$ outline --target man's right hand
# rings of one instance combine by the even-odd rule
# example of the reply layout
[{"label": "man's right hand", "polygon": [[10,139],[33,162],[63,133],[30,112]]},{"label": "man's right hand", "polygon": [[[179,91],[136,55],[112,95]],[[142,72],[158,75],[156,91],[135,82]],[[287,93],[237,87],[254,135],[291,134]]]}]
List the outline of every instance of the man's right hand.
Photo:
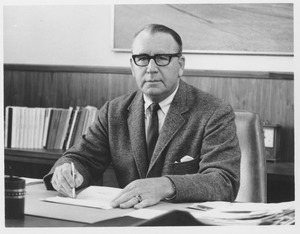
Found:
[{"label": "man's right hand", "polygon": [[75,169],[75,181],[73,181],[72,172],[70,163],[64,163],[64,164],[55,168],[53,176],[51,181],[53,188],[59,192],[60,193],[66,196],[72,197],[72,188],[76,188],[80,186],[83,182],[83,176]]}]

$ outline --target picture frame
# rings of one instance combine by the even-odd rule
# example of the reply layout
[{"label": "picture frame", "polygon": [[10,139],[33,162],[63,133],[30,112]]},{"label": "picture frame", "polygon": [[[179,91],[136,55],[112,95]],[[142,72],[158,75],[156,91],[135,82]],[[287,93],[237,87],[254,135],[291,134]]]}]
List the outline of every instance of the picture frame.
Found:
[{"label": "picture frame", "polygon": [[199,54],[229,54],[262,55],[293,56],[294,52],[294,22],[293,9],[294,7],[292,3],[251,3],[249,4],[143,4],[113,5],[112,9],[113,21],[112,33],[113,41],[112,50],[116,52],[130,52],[131,43],[135,33],[145,26],[146,24],[155,23],[166,25],[178,32],[182,38],[183,42],[184,53]]}]

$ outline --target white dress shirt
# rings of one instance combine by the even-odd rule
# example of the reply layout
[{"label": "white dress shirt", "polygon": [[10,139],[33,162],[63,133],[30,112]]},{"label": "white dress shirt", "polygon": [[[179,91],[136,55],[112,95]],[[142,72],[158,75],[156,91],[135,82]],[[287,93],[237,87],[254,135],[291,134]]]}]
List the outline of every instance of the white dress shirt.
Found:
[{"label": "white dress shirt", "polygon": [[[161,102],[159,102],[160,108],[157,112],[158,116],[159,124],[159,133],[162,127],[171,104],[178,89],[179,85],[178,85],[171,95],[170,95],[165,99]],[[148,108],[153,102],[144,94],[143,95],[144,101],[145,119],[145,124],[146,140],[147,138],[147,129],[149,125],[150,111]]]}]

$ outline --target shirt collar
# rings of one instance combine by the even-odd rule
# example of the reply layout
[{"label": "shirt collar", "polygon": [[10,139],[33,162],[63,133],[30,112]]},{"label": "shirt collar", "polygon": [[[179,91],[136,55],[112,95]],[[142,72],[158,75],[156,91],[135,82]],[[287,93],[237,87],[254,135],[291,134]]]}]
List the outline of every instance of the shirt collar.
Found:
[{"label": "shirt collar", "polygon": [[[160,107],[162,112],[165,114],[167,113],[171,103],[172,102],[177,91],[179,86],[179,83],[176,88],[171,95],[170,95],[165,99],[163,101],[159,102]],[[150,99],[151,98],[147,97],[144,93],[143,96],[144,100],[145,104],[144,102],[145,113],[149,106],[153,103]]]}]

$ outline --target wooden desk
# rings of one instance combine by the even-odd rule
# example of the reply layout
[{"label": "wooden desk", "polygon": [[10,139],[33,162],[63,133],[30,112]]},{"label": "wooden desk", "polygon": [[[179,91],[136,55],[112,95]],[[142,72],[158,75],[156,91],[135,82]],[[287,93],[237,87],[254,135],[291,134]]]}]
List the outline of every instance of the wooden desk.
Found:
[{"label": "wooden desk", "polygon": [[82,227],[87,225],[84,223],[68,221],[64,220],[52,219],[29,215],[25,215],[24,219],[19,220],[11,219],[6,219],[5,221],[5,225],[7,228],[24,227],[30,228],[31,227]]},{"label": "wooden desk", "polygon": [[[6,219],[5,222],[6,227],[81,227],[91,225],[97,222],[119,218],[135,210],[136,209],[117,209],[105,210],[86,207],[72,206],[41,201],[39,199],[58,195],[56,191],[47,191],[43,183],[39,183],[26,186],[25,209],[25,218],[20,220]],[[145,209],[154,209],[166,211],[176,210],[187,211],[192,211],[186,207],[191,203],[182,203],[174,204],[165,202],[161,202],[154,207],[150,207]],[[138,221],[142,221],[139,219],[131,218],[130,222],[128,222],[128,218],[125,222],[133,224]],[[120,226],[120,224],[116,222],[115,226]]]},{"label": "wooden desk", "polygon": [[[193,203],[173,203],[161,202],[154,206],[142,209],[143,215],[147,210],[152,213],[152,218],[131,217],[128,214],[136,210],[132,208],[130,209],[115,209],[105,210],[86,207],[74,206],[41,201],[40,198],[44,198],[57,195],[57,191],[47,191],[43,183],[41,182],[34,182],[34,184],[26,185],[25,208],[25,218],[19,220],[5,219],[5,225],[7,228],[14,227],[84,227],[103,227],[154,226],[201,226],[205,225],[205,218],[201,221],[195,218],[190,212],[202,212],[189,209],[187,207]],[[278,219],[274,221],[274,214],[270,216],[270,220],[266,221],[265,219],[263,225],[270,225],[270,222],[275,222],[279,219],[294,223],[294,219],[295,212],[292,211],[288,213],[278,213]],[[214,225],[215,220],[209,223],[210,225]],[[161,215],[161,211],[165,211],[165,213]],[[283,219],[282,215],[286,216]],[[160,212],[158,214],[155,210]],[[230,223],[233,225],[232,220]],[[266,218],[264,213],[264,219]]]}]

